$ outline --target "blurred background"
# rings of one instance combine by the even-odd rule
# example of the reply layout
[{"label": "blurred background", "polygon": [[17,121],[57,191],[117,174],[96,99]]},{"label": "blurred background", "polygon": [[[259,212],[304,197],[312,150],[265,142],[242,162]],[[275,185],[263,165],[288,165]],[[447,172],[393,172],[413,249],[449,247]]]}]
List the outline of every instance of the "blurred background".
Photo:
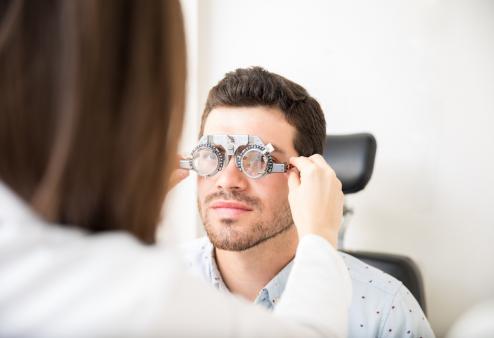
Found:
[{"label": "blurred background", "polygon": [[[346,237],[346,248],[408,255],[418,264],[424,279],[429,320],[438,337],[444,336],[460,314],[479,302],[494,297],[494,64],[494,1],[486,0],[439,1],[431,0],[349,0],[182,0],[188,40],[189,80],[187,117],[181,147],[185,155],[196,143],[200,115],[209,89],[228,72],[237,68],[258,65],[284,76],[304,86],[321,104],[326,115],[328,135],[368,131],[377,138],[378,147],[373,177],[365,190],[348,198],[347,203],[356,210]],[[195,178],[191,177],[172,192],[168,201],[166,223],[176,227],[163,227],[180,240],[192,239],[201,233],[195,200]],[[197,227],[184,227],[193,222]]]}]

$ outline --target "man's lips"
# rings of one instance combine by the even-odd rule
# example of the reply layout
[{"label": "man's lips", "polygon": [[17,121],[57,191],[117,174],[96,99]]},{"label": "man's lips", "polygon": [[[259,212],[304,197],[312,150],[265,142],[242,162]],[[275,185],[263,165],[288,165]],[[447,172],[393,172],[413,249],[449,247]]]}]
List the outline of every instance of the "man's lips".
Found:
[{"label": "man's lips", "polygon": [[247,213],[251,212],[253,209],[243,203],[235,201],[229,200],[231,201],[225,200],[218,200],[210,204],[209,208],[218,218],[223,219],[238,219]]},{"label": "man's lips", "polygon": [[210,208],[213,209],[229,209],[241,211],[252,211],[252,208],[249,207],[245,204],[239,202],[233,201],[227,201],[219,200],[212,203],[211,202]]}]

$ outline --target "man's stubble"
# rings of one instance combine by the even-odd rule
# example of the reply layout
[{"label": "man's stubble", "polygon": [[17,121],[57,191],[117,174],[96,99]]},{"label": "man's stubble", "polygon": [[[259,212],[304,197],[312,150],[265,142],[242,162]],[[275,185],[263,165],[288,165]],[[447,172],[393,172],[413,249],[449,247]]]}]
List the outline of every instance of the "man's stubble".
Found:
[{"label": "man's stubble", "polygon": [[[293,221],[289,204],[287,199],[283,200],[270,214],[268,218],[263,217],[265,209],[261,202],[258,198],[248,196],[235,190],[229,191],[220,190],[207,196],[204,200],[205,209],[204,211],[199,200],[197,200],[198,208],[205,229],[209,239],[215,248],[231,251],[243,251],[252,248],[281,234],[289,229],[293,226]],[[212,224],[208,216],[208,212],[207,205],[216,199],[233,200],[245,203],[260,216],[249,225],[249,230],[247,233],[238,231],[235,227],[237,221],[227,218],[219,220],[219,224]]]}]

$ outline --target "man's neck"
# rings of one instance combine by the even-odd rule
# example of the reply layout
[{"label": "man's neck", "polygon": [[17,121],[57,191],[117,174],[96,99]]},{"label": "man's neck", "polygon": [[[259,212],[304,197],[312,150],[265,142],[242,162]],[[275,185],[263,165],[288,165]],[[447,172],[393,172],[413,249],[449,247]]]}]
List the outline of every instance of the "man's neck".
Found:
[{"label": "man's neck", "polygon": [[222,277],[225,284],[232,293],[242,296],[248,300],[254,301],[260,290],[294,258],[298,242],[298,235],[294,225],[290,229],[254,247],[244,251],[227,251],[219,249],[215,249],[216,262]]}]

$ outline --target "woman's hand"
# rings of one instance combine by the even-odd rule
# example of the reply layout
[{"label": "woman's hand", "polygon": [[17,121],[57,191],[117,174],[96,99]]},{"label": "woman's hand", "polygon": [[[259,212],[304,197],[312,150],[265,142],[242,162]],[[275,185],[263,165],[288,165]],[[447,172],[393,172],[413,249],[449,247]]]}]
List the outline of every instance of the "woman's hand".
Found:
[{"label": "woman's hand", "polygon": [[309,157],[296,157],[290,158],[290,162],[297,170],[292,169],[288,179],[289,193],[288,197],[294,222],[297,228],[300,238],[307,234],[315,234],[327,239],[336,249],[337,245],[338,233],[342,218],[344,197],[343,199],[342,185],[333,169],[329,166],[321,155],[317,154]]},{"label": "woman's hand", "polygon": [[180,182],[186,178],[189,174],[189,170],[185,169],[180,169],[179,166],[179,161],[182,159],[181,156],[177,155],[175,168],[177,168],[172,171],[169,181],[168,187],[168,191],[172,189]]}]

